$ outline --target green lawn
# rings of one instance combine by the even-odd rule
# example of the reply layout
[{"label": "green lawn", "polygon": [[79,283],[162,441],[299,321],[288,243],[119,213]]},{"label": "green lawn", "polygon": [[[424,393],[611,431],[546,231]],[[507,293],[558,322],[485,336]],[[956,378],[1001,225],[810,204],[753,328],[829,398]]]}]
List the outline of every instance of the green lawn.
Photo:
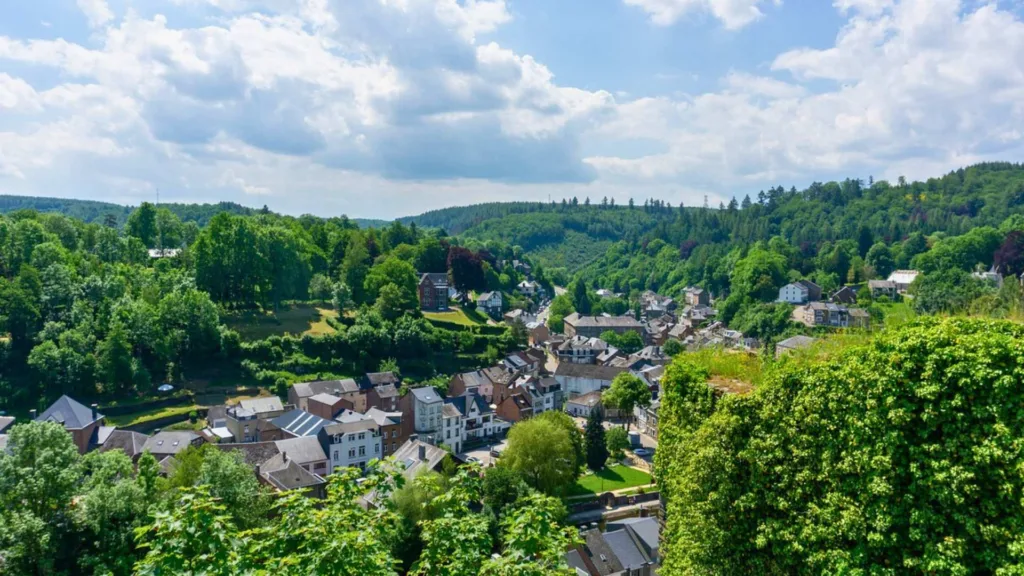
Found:
[{"label": "green lawn", "polygon": [[606,492],[650,484],[653,480],[650,474],[637,469],[621,465],[606,467],[606,468],[598,472],[584,476],[568,489],[568,496],[577,496],[599,494]]},{"label": "green lawn", "polygon": [[294,335],[311,334],[316,335],[334,332],[334,330],[327,322],[328,317],[338,318],[338,312],[330,307],[299,304],[274,312],[244,312],[225,314],[222,319],[228,327],[238,332],[244,341],[262,340],[270,336],[290,334]]},{"label": "green lawn", "polygon": [[474,310],[468,313],[460,308],[454,308],[447,312],[429,312],[425,311],[422,313],[425,319],[467,326],[474,326],[486,323],[486,319],[484,319]]},{"label": "green lawn", "polygon": [[197,410],[199,406],[191,405],[185,406],[174,406],[158,408],[117,416],[111,416],[106,418],[107,422],[112,425],[119,427],[124,427],[134,425],[164,417],[182,415],[187,416],[187,414],[193,410]]}]

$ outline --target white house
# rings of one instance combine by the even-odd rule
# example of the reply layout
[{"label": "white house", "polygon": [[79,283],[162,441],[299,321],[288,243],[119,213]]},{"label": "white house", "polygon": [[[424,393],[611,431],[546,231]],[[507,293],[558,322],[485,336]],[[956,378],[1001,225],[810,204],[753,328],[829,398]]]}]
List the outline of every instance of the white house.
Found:
[{"label": "white house", "polygon": [[517,291],[522,294],[526,296],[531,297],[537,294],[541,289],[538,283],[534,281],[530,280],[525,280],[517,285]]},{"label": "white house", "polygon": [[412,388],[408,394],[402,398],[402,410],[404,417],[412,420],[413,428],[417,434],[433,435],[439,431],[442,425],[441,416],[443,400],[439,392],[433,387]]},{"label": "white house", "polygon": [[481,309],[487,314],[493,316],[498,316],[501,314],[503,307],[503,299],[500,291],[491,291],[480,294],[477,299],[477,307]]},{"label": "white house", "polygon": [[780,288],[779,293],[778,301],[797,305],[806,303],[809,298],[809,291],[807,287],[798,283],[790,283]]},{"label": "white house", "polygon": [[585,394],[610,387],[612,380],[619,374],[629,370],[624,367],[617,367],[582,364],[560,363],[556,369],[555,376],[556,381],[567,398]]},{"label": "white house", "polygon": [[347,409],[339,415],[337,421],[324,427],[321,438],[326,442],[329,459],[329,465],[332,471],[337,468],[355,467],[363,469],[370,460],[382,457],[381,448],[381,439],[378,424],[373,418]]},{"label": "white house", "polygon": [[442,426],[440,436],[437,441],[438,445],[443,444],[448,446],[456,453],[460,452],[465,441],[466,435],[464,421],[462,415],[456,407],[451,404],[445,403],[442,408]]}]

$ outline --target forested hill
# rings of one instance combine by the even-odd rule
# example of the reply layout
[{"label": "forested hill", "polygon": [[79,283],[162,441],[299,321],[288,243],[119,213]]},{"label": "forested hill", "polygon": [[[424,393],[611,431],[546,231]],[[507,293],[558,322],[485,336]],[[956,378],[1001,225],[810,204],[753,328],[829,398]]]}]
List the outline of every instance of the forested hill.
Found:
[{"label": "forested hill", "polygon": [[[57,213],[90,223],[104,223],[110,220],[118,226],[122,226],[135,207],[89,200],[5,195],[0,195],[0,215],[20,210],[33,210],[43,213]],[[250,215],[259,211],[229,201],[214,204],[197,204],[165,203],[160,206],[167,208],[185,222],[195,222],[200,226],[205,226],[213,216],[221,212],[226,212],[238,215]]]}]

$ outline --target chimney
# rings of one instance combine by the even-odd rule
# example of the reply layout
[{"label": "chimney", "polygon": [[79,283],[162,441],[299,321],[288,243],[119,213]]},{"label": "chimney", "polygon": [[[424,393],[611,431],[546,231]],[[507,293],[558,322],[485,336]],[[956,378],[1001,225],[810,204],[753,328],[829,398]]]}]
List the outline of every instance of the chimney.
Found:
[{"label": "chimney", "polygon": [[425,461],[426,459],[426,447],[425,445],[421,443],[418,447],[418,452],[419,460],[421,461]]},{"label": "chimney", "polygon": [[286,451],[282,451],[281,453],[283,462],[287,463],[288,461],[288,459]]},{"label": "chimney", "polygon": [[37,410],[35,409],[31,409],[30,412],[30,418],[34,420],[37,416]]},{"label": "chimney", "polygon": [[411,442],[414,442],[418,441],[418,434],[410,434],[407,439],[407,440]]},{"label": "chimney", "polygon": [[96,420],[98,415],[98,403],[94,403],[90,405],[92,412],[92,416],[93,420]]}]

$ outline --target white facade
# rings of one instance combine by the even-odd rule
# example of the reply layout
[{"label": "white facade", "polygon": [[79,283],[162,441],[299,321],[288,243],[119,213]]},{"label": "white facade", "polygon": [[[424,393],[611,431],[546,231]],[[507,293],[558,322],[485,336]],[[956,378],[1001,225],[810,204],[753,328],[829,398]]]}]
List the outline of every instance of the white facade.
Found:
[{"label": "white facade", "polygon": [[380,433],[375,422],[370,418],[363,416],[364,420],[350,422],[329,426],[329,465],[332,471],[337,468],[354,467],[364,469],[367,463],[374,458],[382,458]]},{"label": "white facade", "polygon": [[445,407],[451,410],[445,410],[442,418],[443,424],[438,444],[444,444],[449,446],[456,453],[461,452],[466,436],[465,425],[461,414],[453,407],[449,405]]},{"label": "white facade", "polygon": [[413,389],[410,393],[413,397],[414,430],[419,434],[434,434],[442,428],[441,416],[443,401],[436,389],[429,387]]},{"label": "white facade", "polygon": [[555,375],[556,380],[561,386],[567,396],[571,397],[588,393],[600,390],[611,386],[611,381],[597,378],[578,376],[565,376]]},{"label": "white facade", "polygon": [[809,291],[807,287],[797,283],[791,283],[780,288],[778,301],[793,304],[805,304],[809,299]]}]

